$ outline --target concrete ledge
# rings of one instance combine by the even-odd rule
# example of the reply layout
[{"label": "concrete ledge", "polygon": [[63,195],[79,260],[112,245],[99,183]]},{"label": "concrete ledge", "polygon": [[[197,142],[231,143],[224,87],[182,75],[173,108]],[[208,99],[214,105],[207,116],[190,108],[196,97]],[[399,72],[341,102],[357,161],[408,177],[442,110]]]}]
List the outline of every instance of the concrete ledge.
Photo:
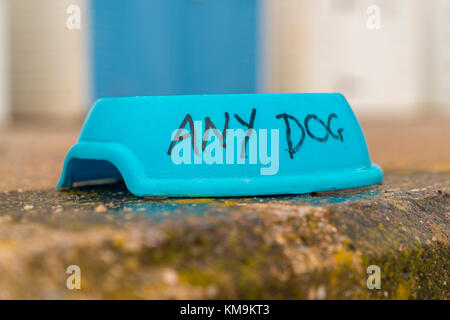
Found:
[{"label": "concrete ledge", "polygon": [[[373,299],[449,299],[449,256],[450,173],[404,172],[388,171],[383,185],[362,189],[312,194],[303,196],[270,198],[186,199],[137,198],[128,193],[121,184],[108,187],[82,188],[67,192],[59,192],[53,189],[37,191],[13,191],[0,193],[0,273],[2,280],[1,298],[187,298],[191,299],[206,298]],[[66,287],[66,268],[70,265],[80,265],[82,277],[82,290],[69,291]],[[381,290],[369,290],[366,285],[368,275],[365,271],[369,265],[378,265],[381,271]]]}]

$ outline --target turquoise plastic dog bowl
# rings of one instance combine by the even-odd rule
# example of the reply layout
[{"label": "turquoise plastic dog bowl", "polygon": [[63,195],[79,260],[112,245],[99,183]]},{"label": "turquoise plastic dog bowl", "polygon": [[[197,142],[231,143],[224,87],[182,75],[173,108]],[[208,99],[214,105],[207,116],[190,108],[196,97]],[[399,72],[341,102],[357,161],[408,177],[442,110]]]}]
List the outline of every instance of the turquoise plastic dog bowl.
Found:
[{"label": "turquoise plastic dog bowl", "polygon": [[138,196],[204,197],[294,194],[361,187],[381,182],[383,177],[381,169],[371,162],[363,133],[355,116],[345,98],[340,94],[260,94],[172,96],[105,98],[97,101],[86,120],[77,143],[68,151],[58,188],[90,184],[99,184],[123,179],[129,191]]}]

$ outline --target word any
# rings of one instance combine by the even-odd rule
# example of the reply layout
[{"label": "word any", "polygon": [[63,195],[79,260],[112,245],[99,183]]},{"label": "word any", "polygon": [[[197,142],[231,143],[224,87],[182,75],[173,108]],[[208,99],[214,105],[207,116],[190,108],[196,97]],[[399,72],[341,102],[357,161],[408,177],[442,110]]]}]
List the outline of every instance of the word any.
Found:
[{"label": "word any", "polygon": [[[229,119],[229,114],[225,112],[225,126],[223,131],[219,131],[209,117],[205,117],[205,132],[203,133],[203,121],[193,121],[192,116],[188,113],[178,129],[172,132],[171,142],[168,152],[174,164],[191,164],[191,150],[194,150],[193,164],[224,164],[223,150],[225,149],[225,164],[246,164],[246,159],[248,159],[248,164],[255,165],[259,163],[265,166],[260,168],[260,175],[273,175],[278,173],[279,165],[279,134],[278,129],[274,129],[270,130],[270,156],[268,153],[268,133],[266,129],[254,130],[253,126],[256,113],[256,109],[253,109],[249,122],[246,122],[237,115],[234,117],[248,130],[238,129],[228,129]],[[184,128],[189,124],[190,132]]]}]

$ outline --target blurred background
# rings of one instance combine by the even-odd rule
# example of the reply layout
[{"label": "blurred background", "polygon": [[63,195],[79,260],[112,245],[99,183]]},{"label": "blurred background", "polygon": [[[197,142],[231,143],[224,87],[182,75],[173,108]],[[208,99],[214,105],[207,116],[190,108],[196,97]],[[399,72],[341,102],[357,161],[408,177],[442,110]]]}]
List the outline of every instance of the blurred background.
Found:
[{"label": "blurred background", "polygon": [[[127,298],[213,299],[244,298],[280,299],[317,298],[448,299],[450,181],[450,0],[0,0],[0,299]],[[193,199],[136,198],[121,185],[57,192],[56,187],[67,151],[76,141],[84,118],[96,99],[107,96],[119,96],[259,92],[342,92],[359,118],[370,150],[371,160],[382,167],[386,177],[381,185],[353,190],[317,193],[293,197]],[[382,290],[366,291],[368,262],[382,269]],[[67,266],[81,266],[82,291],[66,289]]]},{"label": "blurred background", "polygon": [[0,0],[0,124],[14,124],[22,121],[43,122],[75,122],[81,120],[97,98],[107,96],[226,93],[279,92],[340,92],[344,94],[360,118],[410,118],[427,116],[448,117],[450,113],[450,0],[176,0]]}]

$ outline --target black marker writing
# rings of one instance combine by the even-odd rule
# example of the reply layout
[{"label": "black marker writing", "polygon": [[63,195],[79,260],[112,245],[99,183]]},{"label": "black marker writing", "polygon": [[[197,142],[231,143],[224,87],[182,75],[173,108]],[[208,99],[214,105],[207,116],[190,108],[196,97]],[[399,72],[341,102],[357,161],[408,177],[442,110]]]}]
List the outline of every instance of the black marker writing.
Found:
[{"label": "black marker writing", "polygon": [[202,142],[202,151],[204,151],[206,147],[208,138],[209,130],[211,128],[213,129],[214,133],[220,140],[220,142],[223,148],[226,148],[226,136],[228,128],[229,119],[229,115],[228,112],[225,112],[225,124],[222,133],[219,132],[209,117],[205,117],[205,131],[204,136]]},{"label": "black marker writing", "polygon": [[[176,143],[184,140],[190,137],[191,137],[191,142],[194,149],[194,153],[198,155],[198,150],[196,144],[196,134],[195,132],[193,120],[190,114],[187,114],[184,119],[179,128],[173,140],[172,140],[168,150],[168,155],[171,155],[173,149]],[[189,125],[191,133],[186,135],[180,136],[182,131],[185,127],[189,121]]]},{"label": "black marker writing", "polygon": [[[307,136],[316,141],[322,143],[326,143],[330,136],[335,139],[343,142],[343,128],[339,128],[334,133],[331,128],[331,121],[338,118],[337,114],[331,113],[328,117],[327,124],[314,114],[310,114],[305,117],[304,122],[304,126],[293,116],[285,113],[276,115],[276,119],[284,119],[286,130],[285,134],[288,147],[287,150],[291,159],[293,159],[295,154],[299,151],[304,143]],[[167,154],[171,155],[176,143],[180,142],[190,137],[192,146],[195,154],[199,154],[196,141],[196,133],[193,120],[190,114],[187,114],[183,120],[170,144]],[[209,117],[205,117],[205,132],[202,141],[202,151],[206,149],[209,133],[211,128],[218,139],[219,137],[222,148],[227,148],[226,141],[229,122],[229,113],[225,111],[225,123],[222,133],[217,129],[215,125]],[[256,113],[256,109],[253,107],[249,122],[246,122],[236,114],[233,115],[240,124],[248,128],[245,135],[245,139],[242,143],[241,155],[241,159],[246,157],[246,149],[251,135],[253,131]],[[325,135],[321,137],[313,133],[310,129],[310,121],[315,121],[325,129]],[[291,122],[293,121],[301,131],[301,136],[294,147],[292,140]],[[190,133],[183,135],[181,133],[188,123],[189,125]]]},{"label": "black marker writing", "polygon": [[242,147],[241,158],[244,158],[246,153],[246,147],[249,141],[249,137],[248,133],[250,133],[251,134],[253,130],[252,130],[254,126],[254,122],[256,114],[256,109],[254,108],[253,107],[252,112],[250,117],[250,121],[247,123],[240,118],[239,115],[235,114],[234,115],[234,116],[238,121],[241,125],[246,126],[248,129],[245,138],[245,142],[243,146]]},{"label": "black marker writing", "polygon": [[[315,115],[313,114],[311,114],[306,117],[304,122],[306,130],[308,134],[311,138],[315,140],[323,143],[327,141],[329,136],[328,129],[324,122]],[[324,137],[317,137],[310,131],[309,126],[309,121],[311,120],[313,119],[319,123],[324,127],[326,134]]]},{"label": "black marker writing", "polygon": [[[328,120],[326,124],[319,118],[314,114],[307,115],[304,120],[305,128],[301,124],[294,116],[283,113],[276,116],[277,120],[283,118],[285,122],[286,128],[286,139],[288,147],[288,151],[291,159],[294,159],[294,154],[298,152],[302,146],[304,142],[305,138],[305,129],[306,127],[306,134],[314,140],[323,143],[327,142],[329,137],[330,136],[334,138],[343,142],[343,134],[342,136],[343,129],[341,128],[337,129],[337,134],[331,131],[331,121],[333,118],[337,118],[337,115],[333,113],[329,115]],[[291,136],[291,129],[289,120],[293,120],[301,130],[302,134],[300,139],[295,147],[293,147]],[[309,124],[311,120],[318,122],[325,130],[326,134],[322,137],[317,137],[310,129]]]},{"label": "black marker writing", "polygon": [[[286,128],[286,138],[288,146],[288,151],[291,159],[293,159],[294,155],[301,147],[304,141],[305,137],[305,130],[296,118],[290,115],[283,113],[285,114],[280,114],[275,117],[279,119],[283,118],[285,122]],[[299,141],[295,147],[293,147],[291,137],[291,129],[289,121],[289,119],[293,120],[302,131],[302,135]]]},{"label": "black marker writing", "polygon": [[338,118],[336,114],[333,113],[329,115],[327,125],[327,129],[330,134],[333,138],[338,139],[342,142],[343,140],[343,134],[342,136],[343,129],[341,128],[338,129],[338,133],[336,136],[331,130],[331,120],[334,118]]}]

